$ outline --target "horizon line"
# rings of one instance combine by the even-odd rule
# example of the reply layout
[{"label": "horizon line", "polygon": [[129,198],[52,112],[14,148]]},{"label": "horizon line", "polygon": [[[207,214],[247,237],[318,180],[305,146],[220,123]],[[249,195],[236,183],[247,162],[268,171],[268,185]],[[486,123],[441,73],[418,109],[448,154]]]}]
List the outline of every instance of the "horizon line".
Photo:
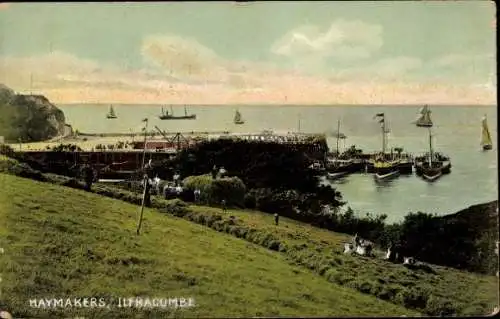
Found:
[{"label": "horizon line", "polygon": [[286,104],[274,103],[235,103],[227,104],[205,103],[202,104],[198,103],[156,103],[131,103],[109,102],[98,103],[88,102],[76,102],[66,103],[52,102],[54,105],[101,105],[105,106],[114,105],[141,106],[158,106],[162,105],[171,106],[220,106],[224,107],[245,106],[254,106],[258,107],[265,106],[281,107],[279,106],[290,107],[336,107],[349,106],[382,107],[399,107],[427,105],[440,107],[455,106],[482,107],[496,107],[497,104],[445,104],[417,103],[409,104],[411,103],[399,104],[359,104],[342,103],[344,104],[337,103],[333,104],[327,103],[323,104],[319,103],[311,104],[294,104],[290,103]]}]

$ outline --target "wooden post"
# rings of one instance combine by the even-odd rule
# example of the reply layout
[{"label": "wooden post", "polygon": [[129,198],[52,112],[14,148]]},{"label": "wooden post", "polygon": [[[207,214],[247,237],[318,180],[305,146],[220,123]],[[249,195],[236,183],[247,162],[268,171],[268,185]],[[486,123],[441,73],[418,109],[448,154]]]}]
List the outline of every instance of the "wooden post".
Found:
[{"label": "wooden post", "polygon": [[140,230],[142,223],[144,209],[145,201],[146,194],[147,190],[148,177],[145,173],[143,180],[144,184],[144,189],[142,199],[142,203],[140,213],[139,221],[136,232],[136,236],[140,234]]},{"label": "wooden post", "polygon": [[145,128],[144,139],[143,152],[142,165],[141,169],[144,170],[144,175],[143,180],[144,184],[144,188],[141,207],[139,220],[137,228],[136,233],[138,236],[140,234],[140,230],[142,223],[144,208],[147,189],[148,177],[145,171],[145,165],[144,167],[145,159],[146,146],[147,138],[147,133],[148,119],[146,118],[147,119],[142,120],[146,122]]},{"label": "wooden post", "polygon": [[147,117],[144,121],[146,122],[144,136],[143,154],[142,163],[141,169],[144,169],[145,159],[146,148],[147,138],[147,134],[148,120]]}]

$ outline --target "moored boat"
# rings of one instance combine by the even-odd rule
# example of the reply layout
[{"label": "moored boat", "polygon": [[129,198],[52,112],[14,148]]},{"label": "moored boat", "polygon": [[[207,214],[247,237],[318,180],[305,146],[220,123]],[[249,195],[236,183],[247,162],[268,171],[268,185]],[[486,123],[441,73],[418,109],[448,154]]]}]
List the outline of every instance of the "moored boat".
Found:
[{"label": "moored boat", "polygon": [[373,167],[375,175],[375,179],[379,181],[388,179],[393,178],[398,176],[400,172],[399,171],[400,159],[396,157],[394,153],[390,154],[386,154],[387,142],[387,133],[389,132],[386,126],[385,115],[384,113],[379,113],[374,117],[380,118],[379,123],[381,124],[382,134],[382,152],[375,157],[373,163]]},{"label": "moored boat", "polygon": [[388,159],[380,153],[380,156],[374,160],[374,164],[375,178],[378,180],[385,180],[391,178],[397,177],[400,173],[399,168],[400,161],[397,159]]},{"label": "moored boat", "polygon": [[432,182],[440,178],[443,174],[447,174],[451,172],[451,163],[450,158],[439,153],[435,153],[433,150],[432,139],[432,133],[429,127],[429,152],[423,156],[415,158],[415,166],[417,175],[422,176],[426,180]]},{"label": "moored boat", "polygon": [[333,180],[339,178],[348,174],[356,171],[355,162],[353,158],[345,151],[342,155],[340,152],[339,145],[340,139],[346,139],[346,136],[340,132],[340,120],[338,120],[337,126],[337,130],[334,134],[336,137],[336,151],[332,157],[327,157],[325,162],[325,166],[327,173],[327,179]]},{"label": "moored boat", "polygon": [[328,172],[326,176],[327,179],[331,180],[335,180],[345,176],[349,174],[351,172],[347,171],[341,171],[337,172]]}]

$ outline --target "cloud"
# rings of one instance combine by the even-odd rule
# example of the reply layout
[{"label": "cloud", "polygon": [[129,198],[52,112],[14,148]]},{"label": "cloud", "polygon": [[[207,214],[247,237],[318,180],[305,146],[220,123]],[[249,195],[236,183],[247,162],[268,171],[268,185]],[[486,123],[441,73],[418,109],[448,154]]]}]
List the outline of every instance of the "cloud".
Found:
[{"label": "cloud", "polygon": [[385,58],[370,64],[366,64],[358,67],[354,67],[336,70],[330,78],[334,81],[349,80],[358,80],[374,82],[377,81],[400,81],[411,77],[416,72],[420,71],[424,65],[420,59],[413,57],[399,56],[397,57]]},{"label": "cloud", "polygon": [[207,80],[220,79],[224,70],[222,65],[223,61],[214,51],[192,39],[179,37],[174,35],[153,35],[145,38],[142,43],[141,52],[146,61],[159,68],[166,74],[169,74],[175,77],[196,78],[203,78]]},{"label": "cloud", "polygon": [[496,69],[495,54],[455,54],[449,54],[438,57],[428,62],[427,67],[429,71],[428,76],[429,80],[451,80],[455,83],[483,83],[488,81],[492,74]]},{"label": "cloud", "polygon": [[494,54],[477,54],[473,55],[461,54],[453,53],[455,54],[449,54],[436,58],[432,63],[440,67],[458,67],[463,66],[469,64],[494,63],[494,58],[495,60]]},{"label": "cloud", "polygon": [[[431,81],[425,78],[419,79],[413,76],[431,65],[413,57],[397,56],[350,68],[333,70],[328,75],[310,74],[277,66],[272,64],[247,61],[237,61],[225,59],[212,50],[195,41],[172,36],[156,36],[146,38],[141,48],[145,60],[149,64],[142,69],[125,69],[112,64],[106,64],[62,52],[26,57],[0,57],[0,82],[18,91],[27,92],[30,88],[30,78],[33,74],[33,92],[43,94],[57,103],[127,103],[236,104],[240,103],[277,104],[372,104],[436,103],[487,104],[496,103],[496,92],[479,82],[458,84],[448,80]],[[432,65],[458,65],[461,60],[456,57],[448,58],[443,57],[433,60]]]},{"label": "cloud", "polygon": [[346,60],[347,59],[351,60],[368,58],[383,45],[382,32],[382,27],[378,25],[364,22],[357,20],[347,21],[349,20],[340,19],[333,22],[327,30],[322,32],[317,26],[301,26],[290,31],[274,43],[271,48],[271,52],[279,56],[283,56],[295,59],[300,59],[309,56],[314,56],[318,59],[330,58]]},{"label": "cloud", "polygon": [[279,74],[280,71],[274,66],[268,63],[251,62],[240,60],[229,60],[222,57],[214,51],[193,39],[183,38],[173,35],[153,35],[145,38],[142,43],[141,52],[146,62],[162,71],[164,74],[168,74],[186,83],[205,85],[225,85],[232,89],[247,90],[255,90],[260,87],[259,80],[260,76],[268,76],[274,74]]}]

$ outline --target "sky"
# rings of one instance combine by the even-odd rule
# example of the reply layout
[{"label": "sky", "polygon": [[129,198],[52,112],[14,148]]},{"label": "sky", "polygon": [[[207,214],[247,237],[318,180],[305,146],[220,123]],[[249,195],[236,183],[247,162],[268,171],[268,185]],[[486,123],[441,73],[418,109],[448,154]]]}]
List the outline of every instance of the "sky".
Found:
[{"label": "sky", "polygon": [[141,3],[0,3],[0,82],[20,93],[42,93],[55,103],[212,104],[436,104],[496,105],[496,55],[495,4],[489,1],[428,1],[274,2],[246,3],[227,2]]}]

